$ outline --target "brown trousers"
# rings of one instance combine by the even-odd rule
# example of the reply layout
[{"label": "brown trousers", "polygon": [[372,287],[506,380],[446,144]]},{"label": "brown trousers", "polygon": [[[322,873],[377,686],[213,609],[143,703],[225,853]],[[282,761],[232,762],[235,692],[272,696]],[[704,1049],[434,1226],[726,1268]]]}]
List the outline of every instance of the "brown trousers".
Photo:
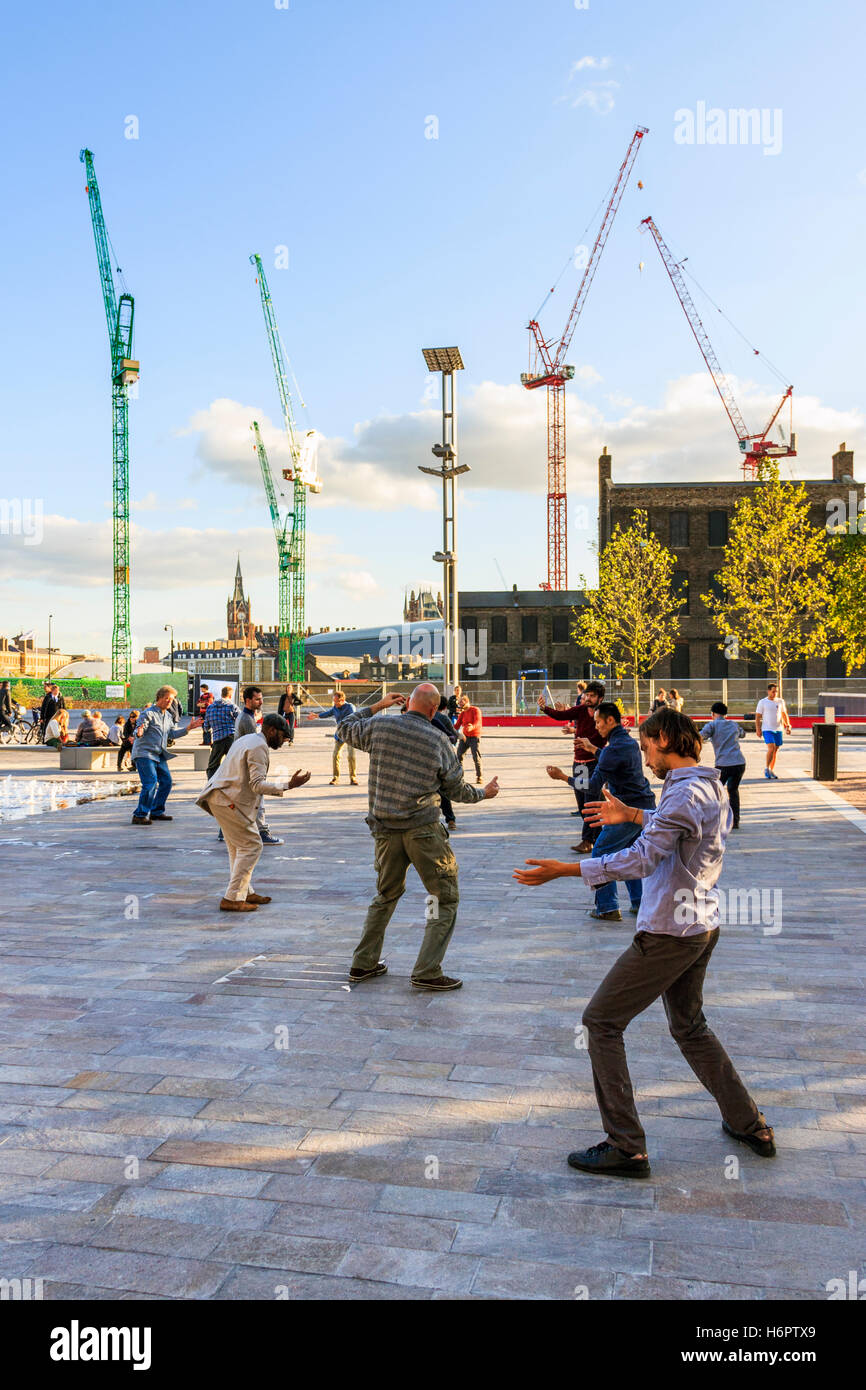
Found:
[{"label": "brown trousers", "polygon": [[597,1101],[609,1142],[630,1155],[646,1152],[645,1134],[638,1118],[622,1035],[628,1024],[661,996],[672,1036],[698,1079],[716,1100],[724,1120],[740,1134],[760,1127],[759,1112],[723,1047],[707,1025],[702,1008],[703,978],[719,936],[718,930],[698,936],[684,937],[645,932],[635,935],[628,949],[619,957],[586,1007],[582,1020],[588,1034],[588,1046]]}]

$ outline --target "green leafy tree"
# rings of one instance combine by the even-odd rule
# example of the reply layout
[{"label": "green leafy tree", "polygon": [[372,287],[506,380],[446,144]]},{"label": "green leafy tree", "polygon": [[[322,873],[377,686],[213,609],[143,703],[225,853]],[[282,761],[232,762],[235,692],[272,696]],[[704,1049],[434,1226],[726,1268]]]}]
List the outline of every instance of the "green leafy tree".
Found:
[{"label": "green leafy tree", "polygon": [[841,534],[830,539],[829,548],[833,565],[832,580],[832,595],[829,614],[829,620],[834,649],[841,652],[848,674],[866,664],[866,534]]},{"label": "green leafy tree", "polygon": [[615,527],[612,536],[600,554],[598,588],[590,591],[583,576],[580,583],[587,593],[587,607],[575,610],[574,639],[589,650],[593,661],[611,665],[617,677],[632,677],[635,724],[639,721],[639,678],[649,675],[657,663],[673,651],[679,630],[678,612],[686,599],[674,590],[672,581],[677,559],[649,529],[647,512],[636,511],[628,528]]},{"label": "green leafy tree", "polygon": [[717,593],[701,595],[723,640],[719,647],[733,658],[741,648],[762,657],[775,676],[782,695],[784,669],[789,662],[802,657],[825,654],[828,649],[827,621],[832,597],[827,532],[813,526],[805,484],[780,481],[777,464],[766,465],[758,487],[738,504],[731,520],[722,569],[716,572]]}]

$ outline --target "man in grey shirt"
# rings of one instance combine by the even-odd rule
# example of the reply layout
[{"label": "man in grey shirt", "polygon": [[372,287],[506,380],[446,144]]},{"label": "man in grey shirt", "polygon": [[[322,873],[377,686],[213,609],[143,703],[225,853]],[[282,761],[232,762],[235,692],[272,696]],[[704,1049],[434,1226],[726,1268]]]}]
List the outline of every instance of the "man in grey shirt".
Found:
[{"label": "man in grey shirt", "polygon": [[379,959],[387,926],[404,891],[408,867],[413,865],[427,891],[426,930],[411,976],[412,986],[433,992],[460,989],[461,980],[443,975],[441,964],[453,933],[458,905],[457,863],[440,817],[441,797],[470,804],[497,796],[499,788],[495,778],[482,788],[467,785],[449,738],[430,722],[441,700],[437,687],[423,682],[411,693],[404,715],[373,718],[394,705],[405,705],[405,697],[395,693],[345,719],[338,725],[337,738],[369,754],[367,823],[375,840],[377,894],[368,911],[363,934],[354,954],[349,979],[359,981],[387,973],[387,966]]},{"label": "man in grey shirt", "polygon": [[[243,706],[235,722],[233,736],[235,741],[243,736],[260,731],[256,715],[263,705],[263,693],[260,687],[250,685],[243,689]],[[271,835],[264,808],[264,796],[259,798],[256,816],[256,822],[263,845],[280,845],[284,843],[283,839]],[[221,830],[219,838],[223,838]]]},{"label": "man in grey shirt", "polygon": [[715,766],[719,773],[720,781],[727,791],[733,817],[732,829],[739,829],[740,819],[739,785],[746,769],[746,761],[739,744],[742,734],[740,726],[726,718],[729,709],[724,702],[718,701],[711,706],[712,720],[701,727],[700,736],[703,741],[709,741],[713,746]]},{"label": "man in grey shirt", "polygon": [[585,1172],[645,1179],[651,1172],[627,1065],[623,1036],[626,1025],[661,996],[672,1035],[693,1071],[719,1104],[725,1132],[746,1144],[762,1157],[775,1156],[774,1136],[718,1039],[709,1029],[702,1011],[704,975],[718,939],[718,883],[731,813],[716,770],[699,766],[702,739],[689,718],[667,707],[650,716],[639,729],[645,762],[665,782],[656,810],[628,807],[605,791],[605,800],[587,805],[590,820],[607,826],[631,820],[642,827],[642,834],[630,847],[600,858],[567,864],[554,860],[528,860],[533,869],[515,871],[515,879],[532,887],[562,876],[582,876],[592,888],[609,881],[645,879],[634,940],[603,980],[583,1014],[597,1100],[608,1138],[603,1143],[568,1155],[569,1165]]}]

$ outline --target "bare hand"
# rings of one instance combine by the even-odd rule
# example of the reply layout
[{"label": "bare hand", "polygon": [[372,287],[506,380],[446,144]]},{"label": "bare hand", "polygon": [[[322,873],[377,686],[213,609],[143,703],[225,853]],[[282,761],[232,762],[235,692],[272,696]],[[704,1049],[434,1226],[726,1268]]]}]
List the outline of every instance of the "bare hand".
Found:
[{"label": "bare hand", "polygon": [[625,822],[635,819],[635,809],[628,807],[621,801],[611,795],[607,789],[603,788],[603,801],[585,802],[583,810],[584,818],[589,825],[607,825]]},{"label": "bare hand", "polygon": [[203,725],[203,718],[198,717],[191,720],[188,726],[188,730],[194,729]]},{"label": "bare hand", "polygon": [[564,782],[568,781],[567,775],[558,767],[554,765],[547,765],[546,770],[549,777],[554,780],[559,780]]},{"label": "bare hand", "polygon": [[596,745],[591,740],[586,737],[581,736],[574,741],[585,750],[595,754],[598,751]]},{"label": "bare hand", "polygon": [[303,785],[310,780],[311,772],[302,772],[299,768],[292,776],[287,787],[287,791]]},{"label": "bare hand", "polygon": [[144,731],[144,727],[145,726],[141,725],[136,728],[133,735],[137,738],[141,737]]},{"label": "bare hand", "polygon": [[537,867],[527,870],[516,869],[513,873],[513,878],[526,886],[539,886],[561,876],[561,871],[568,866],[570,874],[574,875],[578,865],[566,865],[554,859],[545,859],[541,860],[529,859],[524,862]]},{"label": "bare hand", "polygon": [[483,789],[485,799],[491,799],[498,795],[500,789],[498,781],[498,778],[494,777]]},{"label": "bare hand", "polygon": [[407,702],[405,695],[392,691],[371,707],[375,713],[397,705],[404,708]]}]

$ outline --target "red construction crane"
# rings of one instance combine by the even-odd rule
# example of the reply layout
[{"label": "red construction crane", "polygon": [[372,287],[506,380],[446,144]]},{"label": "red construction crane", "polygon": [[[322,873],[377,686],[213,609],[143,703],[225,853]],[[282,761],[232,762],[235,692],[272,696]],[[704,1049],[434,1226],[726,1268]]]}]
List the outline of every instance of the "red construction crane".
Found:
[{"label": "red construction crane", "polygon": [[641,221],[641,228],[651,232],[726,411],[738,437],[740,449],[744,456],[742,466],[745,480],[757,478],[761,461],[768,458],[796,457],[796,435],[789,430],[790,443],[776,443],[766,438],[775,423],[786,401],[792,401],[793,386],[788,386],[763,431],[758,434],[749,434],[729,383],[721,368],[711,343],[686,285],[680,262],[676,261],[650,216]]},{"label": "red construction crane", "polygon": [[563,363],[642,140],[648,128],[637,127],[619,172],[563,333],[559,340],[545,340],[535,318],[528,323],[533,370],[521,374],[521,382],[528,391],[547,386],[548,482],[547,511],[548,570],[547,581],[541,588],[557,591],[567,589],[567,509],[566,486],[565,384],[574,377],[575,368]]}]

